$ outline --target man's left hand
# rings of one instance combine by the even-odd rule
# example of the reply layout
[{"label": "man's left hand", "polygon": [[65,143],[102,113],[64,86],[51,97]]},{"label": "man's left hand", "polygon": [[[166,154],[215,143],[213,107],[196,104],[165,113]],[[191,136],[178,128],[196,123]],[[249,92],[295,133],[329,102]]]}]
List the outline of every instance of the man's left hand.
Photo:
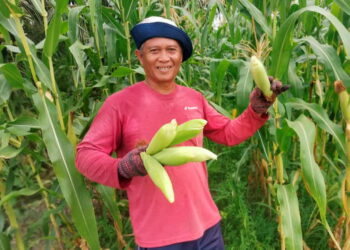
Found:
[{"label": "man's left hand", "polygon": [[266,98],[263,94],[261,90],[258,88],[256,88],[251,92],[250,97],[250,103],[254,111],[259,114],[263,114],[267,113],[268,108],[273,104],[277,96],[289,89],[290,85],[282,85],[281,81],[276,80],[272,77],[269,77],[269,79],[273,93],[272,97],[268,100]]}]

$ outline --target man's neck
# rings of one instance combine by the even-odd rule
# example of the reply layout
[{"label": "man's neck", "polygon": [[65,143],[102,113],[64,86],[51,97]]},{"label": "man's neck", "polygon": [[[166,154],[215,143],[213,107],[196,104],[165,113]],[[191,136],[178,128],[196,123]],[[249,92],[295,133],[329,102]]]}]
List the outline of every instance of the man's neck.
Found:
[{"label": "man's neck", "polygon": [[145,82],[147,85],[151,87],[151,88],[159,93],[164,94],[169,94],[175,89],[176,85],[176,83],[174,81],[170,82],[156,83],[148,79],[146,79]]}]

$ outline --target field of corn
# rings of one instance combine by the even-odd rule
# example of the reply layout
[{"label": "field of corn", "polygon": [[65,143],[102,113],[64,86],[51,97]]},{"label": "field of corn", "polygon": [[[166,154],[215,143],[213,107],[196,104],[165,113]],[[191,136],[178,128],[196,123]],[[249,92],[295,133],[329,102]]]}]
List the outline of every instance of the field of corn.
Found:
[{"label": "field of corn", "polygon": [[205,147],[218,155],[217,161],[207,161],[211,191],[221,213],[224,238],[227,249],[350,249],[350,105],[347,90],[350,86],[350,0],[202,0],[198,1],[162,0],[0,0],[0,249],[133,249],[134,245],[128,211],[128,204],[125,193],[88,181],[77,172],[74,164],[76,144],[82,139],[100,106],[107,96],[144,78],[144,73],[134,55],[135,46],[129,34],[131,27],[147,16],[157,15],[170,18],[187,31],[194,44],[194,54],[183,66],[177,78],[178,83],[201,91],[215,108],[226,116],[236,117],[248,106],[250,92],[254,85],[249,69],[249,58],[254,54],[263,61],[270,75],[291,86],[287,92],[280,96],[270,111],[270,119],[251,139],[235,147],[225,147],[205,140]]}]

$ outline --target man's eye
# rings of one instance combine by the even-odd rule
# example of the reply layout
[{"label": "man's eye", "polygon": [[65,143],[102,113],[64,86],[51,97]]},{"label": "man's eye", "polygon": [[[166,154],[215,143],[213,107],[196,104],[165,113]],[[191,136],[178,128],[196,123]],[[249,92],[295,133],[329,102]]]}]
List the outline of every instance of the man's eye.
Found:
[{"label": "man's eye", "polygon": [[150,53],[157,53],[158,51],[158,49],[152,49],[151,48]]}]

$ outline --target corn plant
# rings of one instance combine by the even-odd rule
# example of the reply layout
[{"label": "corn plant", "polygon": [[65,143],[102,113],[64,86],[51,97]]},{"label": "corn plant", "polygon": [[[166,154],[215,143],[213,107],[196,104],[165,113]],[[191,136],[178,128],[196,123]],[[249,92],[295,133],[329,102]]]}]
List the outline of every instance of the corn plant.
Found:
[{"label": "corn plant", "polygon": [[144,78],[144,73],[133,53],[135,46],[129,35],[130,29],[145,17],[157,15],[172,19],[190,35],[194,45],[194,55],[183,64],[177,79],[178,83],[201,91],[218,111],[229,117],[236,117],[248,106],[250,93],[254,85],[249,66],[249,58],[259,52],[268,74],[291,86],[288,92],[280,96],[269,112],[269,120],[256,135],[241,145],[229,148],[206,141],[206,147],[218,155],[217,161],[207,161],[211,191],[222,215],[224,236],[227,249],[336,249],[349,247],[349,154],[346,104],[333,88],[334,81],[341,81],[346,92],[350,87],[350,6],[347,0],[282,1],[272,0],[213,0],[209,1],[153,0],[62,1],[46,0],[0,0],[0,244],[3,249],[22,249],[43,247],[56,249],[89,248],[129,249],[135,246],[127,210],[127,201],[124,192],[90,182],[79,174],[74,166],[75,146],[85,134],[104,99],[111,94]]}]

